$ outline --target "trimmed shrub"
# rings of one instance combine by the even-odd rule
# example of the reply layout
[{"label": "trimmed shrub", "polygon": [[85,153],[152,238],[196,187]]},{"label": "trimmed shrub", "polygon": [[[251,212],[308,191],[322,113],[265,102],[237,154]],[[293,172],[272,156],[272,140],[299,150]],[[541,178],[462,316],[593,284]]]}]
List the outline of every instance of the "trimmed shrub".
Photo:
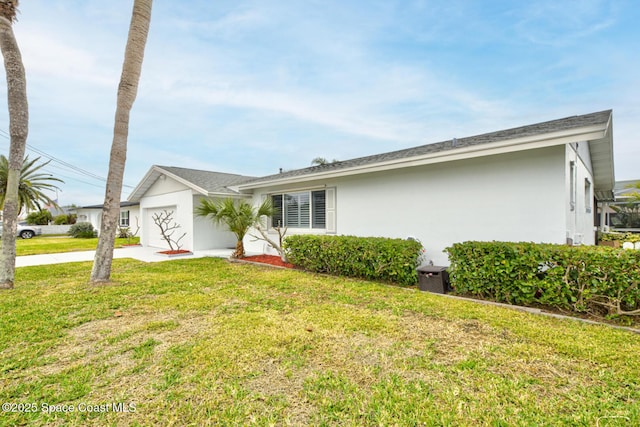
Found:
[{"label": "trimmed shrub", "polygon": [[77,216],[74,214],[60,214],[62,215],[57,215],[53,220],[54,224],[56,225],[60,225],[75,224],[76,222]]},{"label": "trimmed shrub", "polygon": [[626,232],[627,233],[615,232],[602,233],[598,232],[598,242],[613,242],[617,241],[622,243],[623,242],[640,242],[640,234],[636,233]]},{"label": "trimmed shrub", "polygon": [[392,282],[403,285],[415,285],[418,279],[416,271],[421,253],[422,245],[419,241],[384,238],[368,238],[347,236],[291,235],[285,238],[284,243],[288,261],[298,267],[315,272],[344,276]]},{"label": "trimmed shrub", "polygon": [[75,238],[92,238],[97,236],[97,233],[91,223],[87,222],[82,222],[74,224],[70,227],[68,234]]},{"label": "trimmed shrub", "polygon": [[456,244],[446,249],[451,262],[450,271],[451,283],[456,293],[471,295],[496,301],[522,305],[542,305],[582,313],[601,315],[640,315],[640,251],[624,251],[608,247],[551,245],[547,244],[490,242],[465,242]]},{"label": "trimmed shrub", "polygon": [[45,210],[39,210],[41,211],[31,213],[27,215],[26,220],[27,224],[34,225],[48,225],[51,220],[52,222],[52,215],[49,211]]}]

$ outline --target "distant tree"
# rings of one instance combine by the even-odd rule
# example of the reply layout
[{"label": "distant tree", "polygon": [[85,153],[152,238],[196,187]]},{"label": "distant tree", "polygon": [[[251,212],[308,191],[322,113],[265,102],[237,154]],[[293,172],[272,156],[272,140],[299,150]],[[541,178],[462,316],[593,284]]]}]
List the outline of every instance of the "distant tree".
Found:
[{"label": "distant tree", "polygon": [[[53,191],[59,189],[53,182],[57,182],[64,183],[61,179],[54,177],[51,174],[39,172],[42,168],[49,164],[49,161],[41,164],[35,164],[40,160],[40,156],[30,161],[27,155],[24,160],[21,170],[18,190],[19,208],[19,213],[26,209],[27,211],[42,210],[45,205],[58,207],[57,203],[44,193],[44,191]],[[0,155],[0,208],[4,208],[6,197],[7,182],[9,170],[9,163],[7,159],[4,155]]]},{"label": "distant tree", "polygon": [[15,20],[18,6],[18,0],[0,0],[0,50],[4,59],[7,87],[10,139],[7,181],[5,193],[3,212],[3,230],[2,249],[0,255],[0,289],[13,289],[15,276],[16,242],[17,220],[20,209],[20,203],[18,194],[21,166],[22,168],[28,132],[28,107],[25,72],[19,48],[17,44],[12,25]]},{"label": "distant tree", "polygon": [[60,215],[55,216],[53,221],[55,225],[71,225],[76,223],[77,219],[77,215],[75,214],[60,214]]},{"label": "distant tree", "polygon": [[48,225],[53,218],[51,213],[47,210],[41,210],[39,211],[30,213],[26,219],[26,223],[34,225]]},{"label": "distant tree", "polygon": [[623,195],[631,198],[631,201],[636,202],[640,202],[640,192],[637,190],[640,190],[640,181],[636,182],[628,185],[625,187],[633,190],[633,191],[623,194]]},{"label": "distant tree", "polygon": [[100,234],[90,279],[92,283],[108,282],[110,278],[114,247],[118,224],[120,208],[120,202],[126,158],[130,113],[137,94],[146,43],[150,24],[152,8],[152,0],[134,0],[134,2],[120,81],[118,89],[114,129],[103,209]]},{"label": "distant tree", "polygon": [[311,165],[314,166],[318,166],[325,165],[331,163],[336,163],[340,161],[336,159],[333,159],[330,163],[327,159],[323,157],[316,157],[311,161]]},{"label": "distant tree", "polygon": [[216,224],[225,224],[229,230],[236,235],[237,240],[236,249],[232,255],[233,258],[242,258],[245,254],[243,240],[249,229],[257,224],[259,224],[263,216],[273,216],[273,209],[270,199],[266,199],[258,208],[254,208],[248,201],[236,201],[230,198],[228,198],[218,201],[211,199],[202,199],[200,204],[195,211],[197,216],[208,217]]}]

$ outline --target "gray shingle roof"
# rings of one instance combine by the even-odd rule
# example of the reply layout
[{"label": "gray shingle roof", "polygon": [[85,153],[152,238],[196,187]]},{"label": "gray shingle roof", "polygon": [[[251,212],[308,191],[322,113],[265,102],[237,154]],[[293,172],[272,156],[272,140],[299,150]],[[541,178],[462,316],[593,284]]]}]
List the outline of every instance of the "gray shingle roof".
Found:
[{"label": "gray shingle roof", "polygon": [[255,179],[255,177],[201,170],[191,169],[169,166],[156,166],[195,185],[205,190],[209,193],[220,193],[237,194],[228,188],[228,186],[237,185],[244,182]]},{"label": "gray shingle roof", "polygon": [[[122,201],[121,200],[120,205],[121,208],[126,207],[138,206],[140,203],[138,202]],[[102,204],[98,204],[100,205],[95,205],[83,206],[78,209],[102,209],[104,205]]]},{"label": "gray shingle roof", "polygon": [[612,109],[599,112],[549,121],[475,136],[450,140],[374,155],[367,156],[328,164],[299,169],[248,180],[244,184],[260,182],[299,176],[304,176],[334,171],[383,162],[408,158],[460,148],[515,139],[531,136],[540,135],[574,129],[595,125],[606,125],[610,120]]}]

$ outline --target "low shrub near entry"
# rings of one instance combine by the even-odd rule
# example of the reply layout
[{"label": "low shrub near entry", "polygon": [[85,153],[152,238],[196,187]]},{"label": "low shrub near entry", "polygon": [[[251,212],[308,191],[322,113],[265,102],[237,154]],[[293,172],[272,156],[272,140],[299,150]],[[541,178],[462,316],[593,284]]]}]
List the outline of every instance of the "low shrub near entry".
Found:
[{"label": "low shrub near entry", "polygon": [[456,293],[472,295],[497,301],[521,305],[542,305],[575,312],[609,316],[621,316],[640,315],[640,251],[625,251],[608,247],[551,245],[547,244],[492,242],[466,242],[456,244],[446,249],[451,262],[450,273],[451,281]]},{"label": "low shrub near entry", "polygon": [[403,285],[415,285],[418,279],[416,271],[421,253],[422,246],[420,242],[412,240],[367,237],[343,236],[292,235],[285,239],[284,244],[287,255],[288,261],[297,266],[309,271],[352,277],[392,282]]}]

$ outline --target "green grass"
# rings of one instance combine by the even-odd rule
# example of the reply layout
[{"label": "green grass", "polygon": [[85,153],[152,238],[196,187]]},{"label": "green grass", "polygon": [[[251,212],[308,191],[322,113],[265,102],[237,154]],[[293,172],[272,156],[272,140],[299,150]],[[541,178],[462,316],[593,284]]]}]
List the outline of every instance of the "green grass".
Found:
[{"label": "green grass", "polygon": [[[360,425],[613,426],[640,426],[640,335],[607,327],[538,316],[365,281],[336,278],[203,258],[150,264],[129,260],[114,260],[114,285],[89,287],[90,262],[17,269],[16,290],[0,292],[0,402],[35,404],[36,413],[1,413],[0,425],[165,425],[185,426],[216,425]],[[74,413],[43,413],[44,405],[75,405]],[[78,412],[87,405],[109,412]],[[114,412],[112,404],[131,411]]]},{"label": "green grass", "polygon": [[[30,239],[23,239],[17,238],[16,245],[17,256],[69,252],[94,250],[97,248],[98,238],[91,238],[87,239],[66,237],[57,237],[40,236]],[[127,244],[135,244],[139,243],[139,237],[135,237],[129,240],[125,238],[116,238],[115,247],[120,247]]]}]

